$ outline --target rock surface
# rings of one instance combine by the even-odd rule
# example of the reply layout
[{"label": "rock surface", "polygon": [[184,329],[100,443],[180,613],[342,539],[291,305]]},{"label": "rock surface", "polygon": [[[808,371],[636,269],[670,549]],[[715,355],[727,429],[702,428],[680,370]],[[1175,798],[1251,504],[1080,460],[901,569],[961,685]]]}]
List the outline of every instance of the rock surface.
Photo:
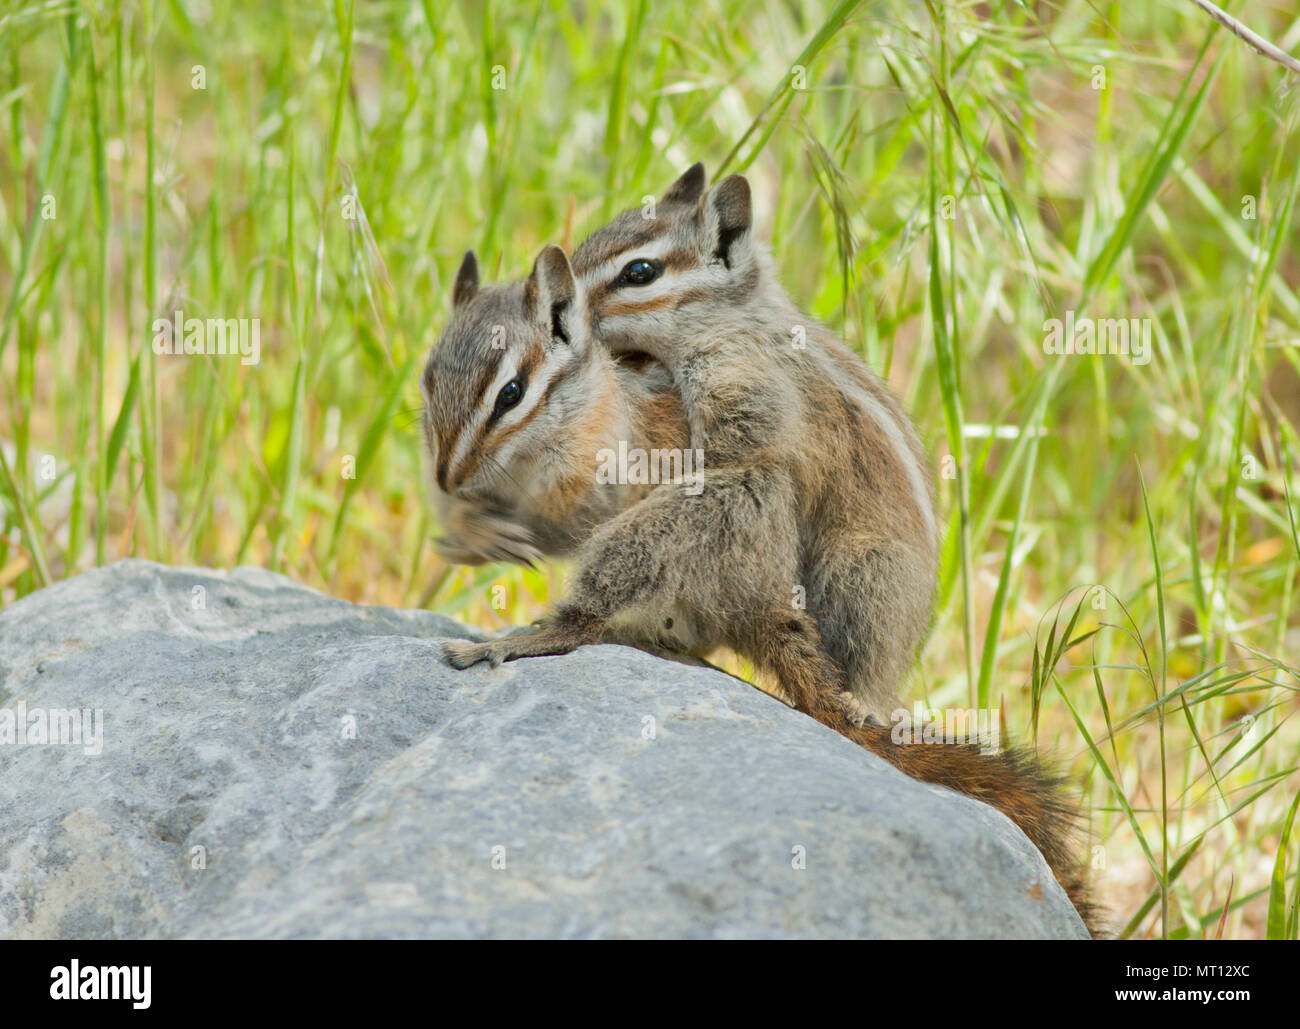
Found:
[{"label": "rock surface", "polygon": [[[910,779],[835,734],[730,676],[614,646],[584,648],[574,654],[457,672],[440,663],[438,641],[477,633],[439,614],[353,606],[254,568],[224,573],[128,560],[53,586],[0,611],[0,741],[0,835],[0,937],[1086,937],[1085,930],[1038,853],[1009,821],[986,806]],[[38,742],[72,709],[88,711],[81,744]]]}]

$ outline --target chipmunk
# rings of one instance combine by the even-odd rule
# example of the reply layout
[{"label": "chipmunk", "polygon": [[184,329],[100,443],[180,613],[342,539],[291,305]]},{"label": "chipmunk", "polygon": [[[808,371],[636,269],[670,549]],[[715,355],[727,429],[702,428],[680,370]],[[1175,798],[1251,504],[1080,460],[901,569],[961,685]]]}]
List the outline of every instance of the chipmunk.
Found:
[{"label": "chipmunk", "polygon": [[586,293],[593,334],[610,350],[644,352],[667,366],[681,390],[694,445],[702,447],[711,468],[770,460],[789,474],[797,501],[799,576],[785,586],[788,602],[800,598],[818,625],[823,645],[845,676],[856,721],[866,716],[883,723],[897,706],[895,694],[930,624],[938,563],[939,533],[928,461],[913,425],[888,388],[826,328],[802,312],[780,286],[771,260],[753,239],[750,194],[747,180],[735,175],[709,193],[703,164],[695,164],[668,189],[650,218],[644,208],[626,212],[582,242],[572,262]]},{"label": "chipmunk", "polygon": [[[438,552],[450,562],[474,565],[497,560],[530,565],[544,557],[568,557],[598,526],[645,497],[654,482],[599,481],[598,456],[630,444],[650,452],[679,453],[689,445],[689,431],[676,387],[662,364],[635,354],[616,359],[602,347],[560,348],[551,353],[531,347],[524,362],[522,350],[534,335],[517,324],[527,285],[479,287],[478,262],[472,250],[466,254],[453,286],[453,311],[461,312],[474,296],[475,328],[459,334],[448,331],[426,366],[422,380],[426,416],[423,423],[427,451],[435,456],[435,505],[444,535],[438,541]],[[540,376],[552,377],[545,398],[535,389]],[[511,373],[500,383],[489,377],[499,365]],[[498,425],[507,409],[522,404],[505,426]]]},{"label": "chipmunk", "polygon": [[[939,539],[923,449],[893,396],[829,332],[801,314],[776,283],[769,261],[752,240],[748,184],[737,176],[706,192],[702,165],[693,167],[669,189],[651,219],[628,211],[578,247],[572,268],[562,249],[547,247],[524,284],[478,289],[477,264],[467,259],[456,279],[454,316],[425,368],[426,428],[439,490],[474,494],[478,482],[502,477],[488,463],[549,415],[601,361],[604,348],[648,353],[671,372],[688,420],[692,445],[702,446],[709,462],[698,496],[672,484],[659,486],[598,527],[579,548],[572,595],[532,634],[479,643],[448,643],[443,651],[454,667],[565,652],[612,635],[666,649],[701,650],[727,645],[780,682],[795,706],[919,779],[939,783],[987,802],[1012,818],[1036,844],[1081,911],[1086,911],[1082,883],[1067,844],[1071,818],[1053,779],[1019,751],[982,756],[976,746],[899,746],[875,717],[861,725],[840,699],[847,688],[872,717],[888,702],[928,624]],[[489,350],[492,327],[504,328],[505,350]],[[578,417],[580,405],[568,408],[559,419]],[[802,585],[809,608],[794,602]]]}]

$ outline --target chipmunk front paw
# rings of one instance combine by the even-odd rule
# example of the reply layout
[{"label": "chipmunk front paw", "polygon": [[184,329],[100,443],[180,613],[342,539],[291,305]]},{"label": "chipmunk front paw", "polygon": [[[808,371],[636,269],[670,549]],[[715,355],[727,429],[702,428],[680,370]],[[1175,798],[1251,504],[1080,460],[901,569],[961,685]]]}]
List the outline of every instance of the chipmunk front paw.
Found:
[{"label": "chipmunk front paw", "polygon": [[448,664],[459,670],[464,670],[482,661],[488,661],[492,668],[498,667],[504,660],[508,660],[510,655],[503,645],[506,641],[493,641],[482,643],[456,641],[443,644],[441,648],[442,655]]},{"label": "chipmunk front paw", "polygon": [[435,541],[438,554],[451,563],[476,565],[488,562],[509,562],[533,567],[545,557],[535,544],[531,530],[504,517],[470,508],[461,508],[446,516],[451,528],[447,535]]}]

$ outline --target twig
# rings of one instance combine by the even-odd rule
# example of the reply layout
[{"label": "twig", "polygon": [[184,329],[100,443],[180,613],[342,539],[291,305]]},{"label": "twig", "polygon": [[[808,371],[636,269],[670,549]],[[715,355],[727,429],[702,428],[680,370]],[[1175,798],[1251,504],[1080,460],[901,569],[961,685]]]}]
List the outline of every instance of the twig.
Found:
[{"label": "twig", "polygon": [[1258,52],[1284,66],[1294,73],[1300,74],[1300,61],[1261,37],[1208,0],[1191,0],[1199,7],[1211,16],[1214,20],[1244,41]]}]

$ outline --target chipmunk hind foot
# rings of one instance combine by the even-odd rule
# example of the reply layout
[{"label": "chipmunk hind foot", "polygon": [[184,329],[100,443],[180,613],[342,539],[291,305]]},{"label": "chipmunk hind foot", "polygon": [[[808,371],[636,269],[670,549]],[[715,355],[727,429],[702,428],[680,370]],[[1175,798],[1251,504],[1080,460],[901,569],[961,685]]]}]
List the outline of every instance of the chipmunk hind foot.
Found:
[{"label": "chipmunk hind foot", "polygon": [[861,728],[865,726],[883,727],[888,724],[887,713],[897,702],[892,698],[873,701],[862,697],[850,690],[844,690],[839,694],[838,699],[850,724],[855,728]]},{"label": "chipmunk hind foot", "polygon": [[753,621],[740,632],[744,644],[737,651],[750,659],[761,672],[774,678],[792,705],[801,712],[837,730],[848,722],[849,714],[842,698],[845,694],[845,676],[823,647],[817,624],[805,611],[780,609]]}]

